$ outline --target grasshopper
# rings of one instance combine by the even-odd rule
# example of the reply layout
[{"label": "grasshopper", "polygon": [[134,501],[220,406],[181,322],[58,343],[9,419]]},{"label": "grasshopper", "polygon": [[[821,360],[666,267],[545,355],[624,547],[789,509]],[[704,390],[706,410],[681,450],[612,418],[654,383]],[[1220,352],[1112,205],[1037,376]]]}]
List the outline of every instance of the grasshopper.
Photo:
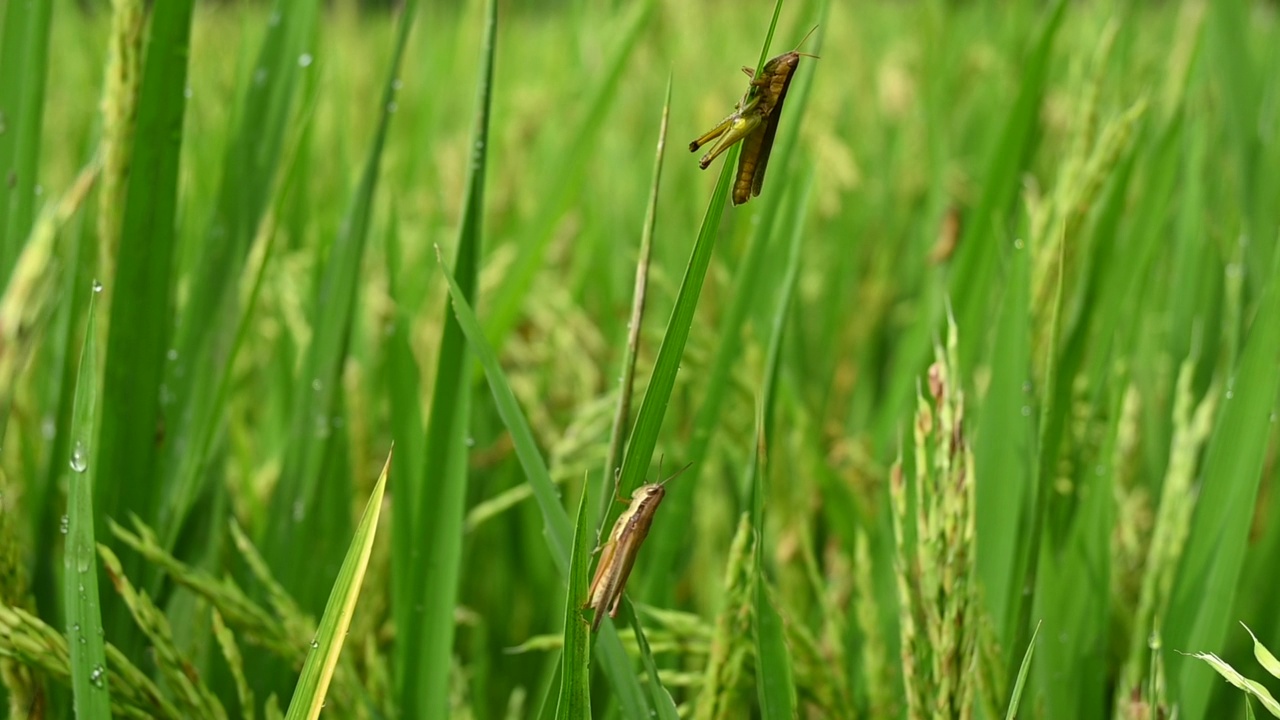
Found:
[{"label": "grasshopper", "polygon": [[731,114],[709,131],[690,143],[690,151],[694,152],[715,139],[715,144],[699,161],[700,168],[705,170],[714,159],[739,141],[743,142],[732,197],[734,205],[739,205],[760,193],[789,85],[802,56],[818,58],[801,52],[797,49],[770,59],[757,75],[752,68],[743,66],[742,71],[751,78],[748,90]]},{"label": "grasshopper", "polygon": [[611,617],[616,617],[625,586],[639,550],[649,531],[657,508],[665,495],[665,484],[687,470],[691,463],[659,483],[640,485],[626,501],[619,494],[620,477],[615,480],[615,498],[620,502],[629,502],[629,506],[618,518],[605,543],[595,550],[601,555],[589,591],[588,599],[583,608],[592,608],[594,612],[592,632],[597,630],[606,612]]}]

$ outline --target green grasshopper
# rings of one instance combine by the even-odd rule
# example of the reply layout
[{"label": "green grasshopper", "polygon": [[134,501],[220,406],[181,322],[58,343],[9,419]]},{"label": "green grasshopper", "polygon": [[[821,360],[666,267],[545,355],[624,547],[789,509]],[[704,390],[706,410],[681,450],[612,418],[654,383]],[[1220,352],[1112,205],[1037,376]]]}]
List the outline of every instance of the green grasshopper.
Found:
[{"label": "green grasshopper", "polygon": [[743,144],[732,194],[733,205],[743,204],[751,197],[760,194],[787,91],[801,56],[818,57],[793,50],[770,59],[757,75],[752,68],[743,66],[742,71],[751,78],[748,90],[736,106],[735,111],[706,133],[690,143],[690,151],[694,152],[715,139],[715,144],[699,161],[700,168],[705,170],[713,160],[741,140]]}]

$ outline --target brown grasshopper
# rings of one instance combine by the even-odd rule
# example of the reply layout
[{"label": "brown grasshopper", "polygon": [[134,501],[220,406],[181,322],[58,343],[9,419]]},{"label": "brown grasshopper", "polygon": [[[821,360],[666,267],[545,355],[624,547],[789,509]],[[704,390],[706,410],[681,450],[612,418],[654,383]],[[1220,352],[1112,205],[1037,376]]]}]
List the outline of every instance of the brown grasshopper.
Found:
[{"label": "brown grasshopper", "polygon": [[787,91],[801,56],[818,57],[794,50],[770,59],[757,75],[752,68],[743,66],[742,71],[751,78],[748,91],[739,102],[735,111],[706,133],[690,143],[690,151],[694,152],[715,139],[715,144],[701,159],[699,165],[704,171],[715,158],[741,140],[743,144],[732,195],[734,205],[744,204],[750,197],[760,194]]},{"label": "brown grasshopper", "polygon": [[[638,552],[650,529],[657,508],[665,495],[665,484],[687,470],[690,465],[686,466],[661,482],[641,485],[630,495],[628,508],[618,517],[607,539],[597,550],[601,556],[590,586],[588,599],[582,608],[592,608],[594,612],[592,631],[597,630],[606,612],[611,617],[616,617],[625,586],[635,562]],[[624,502],[615,485],[615,496],[619,502]]]}]

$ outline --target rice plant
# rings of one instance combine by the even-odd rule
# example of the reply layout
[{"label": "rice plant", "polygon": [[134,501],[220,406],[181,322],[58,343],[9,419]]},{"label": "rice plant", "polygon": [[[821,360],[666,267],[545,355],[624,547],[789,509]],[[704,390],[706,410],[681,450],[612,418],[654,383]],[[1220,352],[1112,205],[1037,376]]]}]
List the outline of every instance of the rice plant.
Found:
[{"label": "rice plant", "polygon": [[[606,2],[207,0],[0,1],[0,698],[9,717],[678,718],[1216,718],[1275,711],[1280,545],[1280,84],[1280,8],[1268,0],[1157,2]],[[728,151],[703,170],[684,144],[727,115]],[[649,506],[616,502],[688,465]],[[592,572],[603,560],[613,595],[589,603]],[[770,64],[817,28],[798,56]]]}]

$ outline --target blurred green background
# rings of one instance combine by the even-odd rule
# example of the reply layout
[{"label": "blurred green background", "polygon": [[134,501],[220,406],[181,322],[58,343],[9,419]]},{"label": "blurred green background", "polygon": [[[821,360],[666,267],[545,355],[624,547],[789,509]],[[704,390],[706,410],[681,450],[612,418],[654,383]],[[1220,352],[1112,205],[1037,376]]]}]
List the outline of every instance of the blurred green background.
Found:
[{"label": "blurred green background", "polygon": [[[815,24],[790,91],[761,197],[734,208],[714,189],[723,158],[704,173],[683,146],[733,110],[773,19],[774,3],[705,1],[376,3],[0,0],[0,270],[7,279],[0,312],[0,548],[0,654],[10,717],[70,717],[74,700],[108,689],[118,715],[247,717],[287,705],[363,509],[395,441],[377,537],[328,700],[334,717],[572,717],[563,688],[590,689],[594,715],[717,717],[920,717],[1019,714],[1024,717],[1241,717],[1243,697],[1187,652],[1212,652],[1260,680],[1245,624],[1265,646],[1280,647],[1280,493],[1276,485],[1280,330],[1280,10],[1274,2],[791,1],[782,7],[767,57],[793,49]],[[628,608],[591,653],[592,675],[568,672],[587,650],[570,639],[576,607],[560,553],[584,488],[589,529],[614,486],[607,456],[650,193],[656,210],[622,492],[693,463],[671,486],[626,589],[649,641],[636,647]],[[156,605],[125,598],[101,572],[101,637],[120,650],[74,649],[81,629],[96,627],[98,590],[83,585],[95,539],[120,556],[121,572]],[[475,335],[458,331],[438,253],[468,296],[502,369],[481,369]],[[494,401],[509,386],[534,443]],[[1021,701],[1012,689],[1038,625]],[[653,169],[670,86],[659,184]],[[560,495],[546,495],[540,462]]]}]

